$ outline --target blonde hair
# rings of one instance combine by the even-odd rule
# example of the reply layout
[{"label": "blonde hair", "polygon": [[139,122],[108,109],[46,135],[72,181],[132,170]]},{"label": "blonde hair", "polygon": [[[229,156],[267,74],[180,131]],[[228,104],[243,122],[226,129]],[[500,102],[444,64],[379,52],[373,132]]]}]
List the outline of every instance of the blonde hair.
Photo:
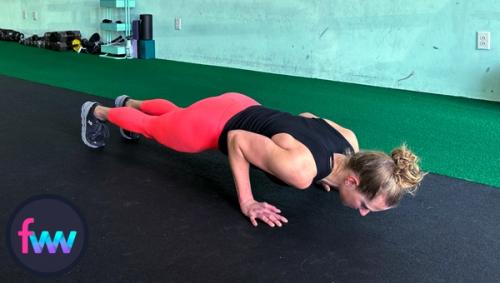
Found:
[{"label": "blonde hair", "polygon": [[404,144],[393,150],[390,156],[382,152],[374,151],[365,151],[347,155],[346,169],[350,169],[358,175],[360,179],[360,183],[358,187],[359,191],[371,200],[380,194],[386,194],[386,203],[389,207],[397,205],[405,194],[415,195],[419,185],[425,175],[420,169],[418,157]]}]

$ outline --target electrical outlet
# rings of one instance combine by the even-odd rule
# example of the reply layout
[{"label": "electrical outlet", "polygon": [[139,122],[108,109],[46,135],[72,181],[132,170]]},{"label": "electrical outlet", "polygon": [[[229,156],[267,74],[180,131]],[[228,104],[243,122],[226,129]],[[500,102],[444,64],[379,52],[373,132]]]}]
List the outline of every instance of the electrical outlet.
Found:
[{"label": "electrical outlet", "polygon": [[478,31],[477,34],[477,49],[486,50],[490,50],[491,46],[491,35],[489,31]]},{"label": "electrical outlet", "polygon": [[27,16],[27,14],[25,10],[23,10],[22,13],[22,19],[25,20],[26,20]]},{"label": "electrical outlet", "polygon": [[35,11],[32,12],[32,17],[34,21],[38,20],[38,13]]},{"label": "electrical outlet", "polygon": [[181,30],[182,28],[182,22],[181,18],[175,18],[174,23],[175,30]]}]

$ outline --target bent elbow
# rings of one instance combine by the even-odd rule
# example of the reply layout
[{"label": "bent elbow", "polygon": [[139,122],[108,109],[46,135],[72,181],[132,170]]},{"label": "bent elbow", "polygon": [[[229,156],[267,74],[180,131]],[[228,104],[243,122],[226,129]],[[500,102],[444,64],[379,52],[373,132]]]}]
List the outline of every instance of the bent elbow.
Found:
[{"label": "bent elbow", "polygon": [[308,189],[311,185],[312,184],[312,180],[310,178],[304,177],[300,177],[302,178],[297,178],[294,182],[294,184],[293,184],[295,188],[302,190]]},{"label": "bent elbow", "polygon": [[241,144],[241,138],[240,131],[238,130],[232,130],[227,133],[227,139],[228,151],[234,150],[239,151],[239,148]]},{"label": "bent elbow", "polygon": [[314,179],[315,175],[316,175],[315,170],[310,170],[310,166],[306,166],[305,164],[294,163],[294,169],[290,170],[291,174],[290,177],[292,180],[292,184],[295,188],[303,190],[309,188],[311,185]]},{"label": "bent elbow", "polygon": [[232,130],[227,133],[227,139],[228,143],[234,143],[236,139],[236,138],[238,135],[238,131],[236,130]]}]

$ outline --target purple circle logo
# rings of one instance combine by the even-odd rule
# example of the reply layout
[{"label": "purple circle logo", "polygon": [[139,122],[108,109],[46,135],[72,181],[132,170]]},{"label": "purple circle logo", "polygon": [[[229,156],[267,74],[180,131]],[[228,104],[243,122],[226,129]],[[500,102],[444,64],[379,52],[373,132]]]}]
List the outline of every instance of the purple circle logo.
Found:
[{"label": "purple circle logo", "polygon": [[30,198],[21,204],[12,215],[7,228],[7,244],[13,256],[22,266],[35,273],[46,275],[61,273],[67,271],[75,264],[82,254],[85,248],[86,244],[87,231],[85,221],[75,206],[68,201],[58,196],[52,195],[42,195]]}]

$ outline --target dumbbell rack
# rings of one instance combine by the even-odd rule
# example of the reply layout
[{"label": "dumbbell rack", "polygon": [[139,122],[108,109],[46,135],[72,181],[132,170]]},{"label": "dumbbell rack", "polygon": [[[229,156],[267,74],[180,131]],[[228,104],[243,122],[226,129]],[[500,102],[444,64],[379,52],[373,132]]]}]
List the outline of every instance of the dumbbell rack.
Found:
[{"label": "dumbbell rack", "polygon": [[[136,0],[100,0],[100,7],[104,9],[105,18],[111,20],[118,9],[124,9],[125,17],[123,23],[101,23],[100,27],[103,35],[104,44],[101,47],[101,53],[105,53],[101,57],[105,57],[117,59],[121,59],[128,58],[130,53],[130,41],[126,39],[131,35],[131,8],[135,8]],[[111,42],[113,38],[121,34],[125,34],[125,42],[118,44],[114,44]],[[126,55],[123,57],[110,56],[111,55]]]}]

